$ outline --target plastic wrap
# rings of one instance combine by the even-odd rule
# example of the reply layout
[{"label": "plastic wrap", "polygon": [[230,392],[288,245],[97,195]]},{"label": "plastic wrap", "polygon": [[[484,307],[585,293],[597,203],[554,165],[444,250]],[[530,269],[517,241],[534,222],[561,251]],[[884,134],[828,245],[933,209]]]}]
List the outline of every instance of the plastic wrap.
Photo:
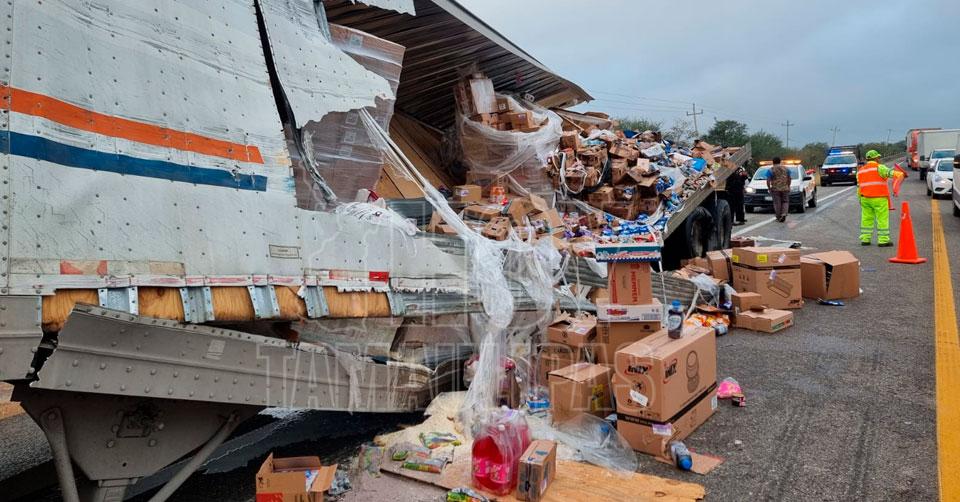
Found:
[{"label": "plastic wrap", "polygon": [[505,407],[488,411],[479,417],[472,427],[474,439],[472,450],[472,470],[474,487],[499,495],[511,494],[517,483],[519,462],[531,439],[527,422],[520,412]]},{"label": "plastic wrap", "polygon": [[548,420],[536,418],[529,420],[534,438],[553,440],[575,450],[584,461],[621,474],[632,474],[638,470],[638,462],[636,454],[630,445],[612,424],[601,418],[583,413],[555,426],[551,426]]},{"label": "plastic wrap", "polygon": [[[328,113],[318,122],[309,122],[300,130],[304,148],[304,155],[339,199],[351,201],[359,189],[373,189],[380,178],[383,166],[383,155],[369,135],[361,120],[357,109],[347,112]],[[332,44],[359,63],[366,69],[386,79],[395,96],[399,83],[405,47],[361,31],[330,23],[330,35]],[[366,108],[381,127],[387,131],[394,109],[394,100],[377,97],[376,106]],[[299,193],[311,191],[311,181],[308,176],[295,176],[298,199],[304,199]],[[314,210],[316,202],[308,199],[299,206]]]},{"label": "plastic wrap", "polygon": [[562,133],[561,117],[546,109],[529,103],[522,103],[511,97],[497,94],[497,98],[507,98],[511,110],[529,110],[532,114],[535,124],[540,124],[537,130],[530,132],[524,132],[516,130],[498,130],[459,112],[457,118],[457,126],[462,152],[462,162],[475,175],[495,177],[509,175],[521,186],[538,193],[552,192],[552,185],[542,168],[550,154],[556,150]]},{"label": "plastic wrap", "polygon": [[[508,328],[514,316],[514,302],[504,267],[508,255],[511,261],[509,272],[528,289],[540,308],[548,311],[546,290],[553,286],[552,274],[546,263],[554,258],[536,251],[533,246],[522,241],[513,234],[505,241],[496,241],[485,238],[469,227],[449,205],[444,196],[421,175],[368,112],[361,110],[361,117],[370,134],[392,164],[407,172],[422,188],[426,199],[445,222],[452,227],[464,242],[470,265],[469,281],[472,289],[478,291],[484,312],[484,316],[475,316],[472,328],[482,334],[475,376],[466,396],[460,415],[461,421],[468,426],[495,407],[500,392],[503,375],[502,362],[507,355]],[[552,307],[552,292],[548,302]]]}]

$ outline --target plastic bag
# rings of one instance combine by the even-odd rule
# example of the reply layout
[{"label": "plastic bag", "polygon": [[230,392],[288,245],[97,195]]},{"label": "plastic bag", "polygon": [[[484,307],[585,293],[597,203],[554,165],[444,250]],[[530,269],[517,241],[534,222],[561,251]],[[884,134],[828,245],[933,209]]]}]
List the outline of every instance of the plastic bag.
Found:
[{"label": "plastic bag", "polygon": [[583,413],[553,427],[545,420],[532,420],[534,438],[553,440],[563,444],[577,451],[584,461],[621,474],[631,474],[637,471],[639,465],[636,454],[631,446],[612,424],[601,418]]}]

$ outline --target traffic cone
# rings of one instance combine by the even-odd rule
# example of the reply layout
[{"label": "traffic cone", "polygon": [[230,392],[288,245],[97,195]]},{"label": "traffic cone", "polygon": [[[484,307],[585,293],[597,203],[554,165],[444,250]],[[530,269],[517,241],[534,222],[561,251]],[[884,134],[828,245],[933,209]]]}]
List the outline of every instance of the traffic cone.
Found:
[{"label": "traffic cone", "polygon": [[926,263],[927,259],[919,257],[916,245],[908,201],[902,202],[902,210],[897,251],[897,255],[888,261],[895,263],[916,264]]}]

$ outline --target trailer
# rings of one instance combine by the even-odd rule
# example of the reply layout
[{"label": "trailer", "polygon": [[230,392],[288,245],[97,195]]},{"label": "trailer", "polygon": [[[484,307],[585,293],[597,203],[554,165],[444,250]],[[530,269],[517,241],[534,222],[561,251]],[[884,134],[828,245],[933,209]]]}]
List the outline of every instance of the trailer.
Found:
[{"label": "trailer", "polygon": [[935,130],[923,130],[918,133],[917,149],[917,153],[919,157],[920,180],[926,180],[927,172],[929,168],[931,158],[936,150],[952,150],[956,151],[960,144],[960,129],[939,129]]},{"label": "trailer", "polygon": [[[374,211],[335,211],[323,169],[348,177],[354,164],[322,164],[317,157],[328,144],[311,134],[322,120],[339,113],[346,124],[362,109],[392,112],[395,102],[403,124],[437,130],[451,119],[457,66],[469,60],[490,71],[506,91],[537,96],[544,106],[566,106],[591,99],[582,89],[555,74],[452,1],[368,0],[365,5],[307,0],[231,0],[146,2],[54,0],[43,2],[9,2],[0,7],[7,62],[0,70],[0,182],[2,240],[0,251],[0,380],[14,385],[13,397],[39,426],[49,443],[64,501],[122,500],[129,487],[179,459],[182,467],[152,500],[165,500],[245,420],[267,407],[400,413],[421,408],[442,389],[458,385],[455,367],[470,354],[454,352],[440,358],[397,361],[386,357],[394,334],[408,322],[485,310],[470,282],[471,258],[458,243],[406,229]],[[327,11],[343,23],[386,28],[392,43],[406,48],[404,80],[395,83],[360,64],[364,56],[337,47],[329,33]],[[519,311],[535,309],[524,286],[514,280],[507,289]],[[335,155],[356,157],[353,141],[338,137]],[[566,308],[577,309],[576,299],[558,298]],[[354,50],[370,40],[350,37]],[[436,25],[449,44],[436,44]],[[351,345],[332,341],[365,336]],[[453,43],[461,50],[442,60]]]}]

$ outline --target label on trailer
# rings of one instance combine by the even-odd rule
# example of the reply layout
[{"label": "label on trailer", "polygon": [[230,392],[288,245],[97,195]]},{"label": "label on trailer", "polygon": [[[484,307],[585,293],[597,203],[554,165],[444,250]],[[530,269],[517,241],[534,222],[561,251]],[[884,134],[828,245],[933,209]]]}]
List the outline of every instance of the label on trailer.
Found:
[{"label": "label on trailer", "polygon": [[296,246],[290,246],[272,245],[268,245],[270,258],[291,259],[300,259],[300,248]]}]

